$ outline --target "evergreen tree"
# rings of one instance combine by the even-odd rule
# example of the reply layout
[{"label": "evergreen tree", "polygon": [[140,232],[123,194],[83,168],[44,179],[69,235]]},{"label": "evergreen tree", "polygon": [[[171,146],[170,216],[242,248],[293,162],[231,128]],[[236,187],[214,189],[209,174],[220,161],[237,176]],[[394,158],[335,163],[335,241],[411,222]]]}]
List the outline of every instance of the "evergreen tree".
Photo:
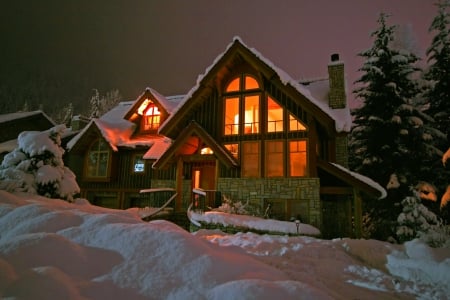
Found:
[{"label": "evergreen tree", "polygon": [[[426,93],[429,103],[429,108],[427,112],[435,119],[437,129],[444,133],[449,134],[450,126],[450,13],[448,12],[450,5],[450,0],[438,2],[438,14],[433,20],[428,31],[437,33],[432,40],[431,46],[427,50],[428,61],[430,65],[424,77],[430,81],[431,86]],[[442,142],[437,145],[443,152],[449,145]]]},{"label": "evergreen tree", "polygon": [[42,132],[34,131],[24,131],[18,137],[18,147],[13,151],[7,154],[4,158],[0,168],[0,189],[12,192],[24,192],[42,195],[46,197],[65,199],[71,202],[74,195],[80,192],[79,186],[76,182],[74,173],[65,166],[62,158],[64,151],[61,145],[61,135],[65,129],[65,125],[59,125],[47,131]]},{"label": "evergreen tree", "polygon": [[[434,146],[444,153],[450,145],[450,15],[449,10],[450,4],[450,0],[446,0],[437,3],[438,13],[431,23],[429,31],[436,34],[432,40],[431,46],[427,49],[428,62],[430,65],[424,77],[428,81],[429,85],[424,94],[424,98],[428,101],[428,106],[427,113],[435,119],[436,129],[442,132],[442,135],[436,137],[432,142]],[[442,164],[437,160],[432,164],[433,172],[435,175],[433,182],[437,187],[442,196],[450,182],[450,167]]]},{"label": "evergreen tree", "polygon": [[94,94],[91,98],[90,103],[90,118],[96,118],[100,117],[100,112],[101,106],[99,93],[97,89],[94,89]]},{"label": "evergreen tree", "polygon": [[351,168],[373,179],[384,186],[388,186],[389,181],[395,178],[395,182],[388,191],[388,197],[382,201],[378,200],[370,203],[367,209],[372,215],[372,219],[380,222],[375,238],[384,239],[394,234],[396,219],[401,210],[400,201],[409,193],[409,186],[414,185],[419,181],[427,178],[429,171],[423,168],[436,158],[438,153],[428,144],[434,134],[431,125],[432,118],[423,113],[416,104],[417,97],[420,93],[418,83],[415,79],[420,71],[416,66],[419,59],[416,55],[404,49],[398,49],[394,46],[395,26],[388,26],[386,22],[387,16],[381,13],[378,20],[379,28],[371,34],[375,41],[371,48],[359,54],[366,60],[360,70],[363,74],[357,82],[359,86],[354,92],[363,102],[362,106],[352,111],[354,122],[350,138],[350,149],[352,153],[350,161]]}]

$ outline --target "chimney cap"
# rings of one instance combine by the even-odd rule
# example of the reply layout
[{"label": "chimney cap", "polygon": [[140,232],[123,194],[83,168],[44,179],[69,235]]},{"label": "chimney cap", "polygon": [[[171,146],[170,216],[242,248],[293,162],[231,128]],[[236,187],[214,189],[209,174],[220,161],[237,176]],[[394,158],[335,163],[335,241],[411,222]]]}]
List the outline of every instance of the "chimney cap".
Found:
[{"label": "chimney cap", "polygon": [[332,54],[331,55],[331,61],[334,62],[339,61],[339,55],[338,53],[334,53]]}]

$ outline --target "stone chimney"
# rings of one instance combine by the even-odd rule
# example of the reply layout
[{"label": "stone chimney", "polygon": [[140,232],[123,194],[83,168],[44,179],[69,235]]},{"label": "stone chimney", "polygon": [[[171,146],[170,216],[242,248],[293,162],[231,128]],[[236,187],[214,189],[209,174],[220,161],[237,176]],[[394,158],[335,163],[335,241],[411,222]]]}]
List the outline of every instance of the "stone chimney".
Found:
[{"label": "stone chimney", "polygon": [[330,108],[335,109],[345,108],[347,103],[346,99],[345,84],[344,67],[344,63],[339,60],[339,54],[331,54],[331,62],[328,66],[329,80],[329,104]]}]

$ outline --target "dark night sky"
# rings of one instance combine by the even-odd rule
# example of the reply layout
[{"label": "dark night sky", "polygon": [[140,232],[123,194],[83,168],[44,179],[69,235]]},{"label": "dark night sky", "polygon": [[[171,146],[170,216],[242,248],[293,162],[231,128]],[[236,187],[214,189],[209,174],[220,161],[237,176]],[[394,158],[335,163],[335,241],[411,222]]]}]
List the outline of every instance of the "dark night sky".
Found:
[{"label": "dark night sky", "polygon": [[376,21],[380,12],[391,13],[389,24],[411,25],[419,50],[424,53],[431,39],[428,29],[437,11],[432,0],[249,0],[199,0],[195,1],[175,0],[154,1],[134,0],[127,1],[111,0],[51,0],[26,0],[2,1],[0,16],[0,31],[1,37],[0,58],[2,63],[0,78],[14,77],[21,78],[33,70],[55,74],[69,87],[75,82],[88,78],[93,85],[109,90],[115,88],[119,89],[126,100],[135,99],[148,85],[165,95],[186,93],[195,83],[197,78],[229,44],[234,36],[240,36],[247,45],[256,49],[296,79],[325,76],[330,54],[337,52],[345,62],[349,86],[360,76],[355,71],[363,64],[356,54],[371,46],[370,33],[377,28]]}]

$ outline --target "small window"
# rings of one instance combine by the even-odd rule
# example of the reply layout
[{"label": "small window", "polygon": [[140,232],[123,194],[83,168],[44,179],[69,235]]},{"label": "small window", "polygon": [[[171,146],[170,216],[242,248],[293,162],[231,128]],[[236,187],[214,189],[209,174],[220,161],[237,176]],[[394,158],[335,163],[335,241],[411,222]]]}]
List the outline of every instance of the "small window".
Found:
[{"label": "small window", "polygon": [[159,128],[161,120],[161,114],[158,108],[153,102],[149,102],[149,103],[147,107],[144,112],[144,130],[147,131],[155,131]]},{"label": "small window", "polygon": [[256,89],[260,88],[259,87],[259,85],[255,78],[249,76],[245,76],[245,90]]},{"label": "small window", "polygon": [[133,172],[136,173],[140,174],[145,172],[145,160],[144,160],[142,155],[135,155],[133,161]]},{"label": "small window", "polygon": [[290,176],[294,177],[301,176],[307,176],[307,140],[297,140],[295,141],[289,141],[289,170]]},{"label": "small window", "polygon": [[260,177],[260,149],[259,142],[244,142],[242,145],[242,177]]},{"label": "small window", "polygon": [[238,159],[239,151],[239,144],[235,143],[237,144],[225,144],[224,147],[232,154],[234,158]]},{"label": "small window", "polygon": [[209,147],[204,147],[200,150],[200,154],[203,155],[210,155],[214,154],[213,150]]},{"label": "small window", "polygon": [[291,114],[289,114],[289,131],[306,131],[307,129],[305,125],[304,125]]},{"label": "small window", "polygon": [[110,159],[110,151],[109,147],[106,142],[102,139],[98,139],[97,141],[93,143],[89,149],[86,161],[86,176],[93,178],[105,178],[108,176]]}]

